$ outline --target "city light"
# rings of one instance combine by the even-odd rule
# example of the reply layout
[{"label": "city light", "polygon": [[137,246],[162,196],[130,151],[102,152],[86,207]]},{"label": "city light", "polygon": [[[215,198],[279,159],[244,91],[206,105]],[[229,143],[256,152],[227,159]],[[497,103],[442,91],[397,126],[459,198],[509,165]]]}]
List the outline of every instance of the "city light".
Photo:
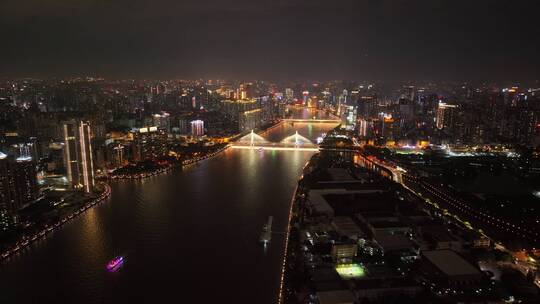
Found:
[{"label": "city light", "polygon": [[255,4],[244,1],[152,1],[127,5],[121,1],[69,2],[44,8],[13,0],[1,5],[2,32],[0,94],[0,292],[3,303],[169,302],[314,304],[395,302],[412,303],[540,303],[540,85],[538,23],[539,1],[478,1],[354,1],[264,1]]},{"label": "city light", "polygon": [[340,276],[344,279],[358,279],[363,277],[366,275],[365,270],[365,268],[360,265],[356,264],[341,264],[336,266],[336,270]]}]

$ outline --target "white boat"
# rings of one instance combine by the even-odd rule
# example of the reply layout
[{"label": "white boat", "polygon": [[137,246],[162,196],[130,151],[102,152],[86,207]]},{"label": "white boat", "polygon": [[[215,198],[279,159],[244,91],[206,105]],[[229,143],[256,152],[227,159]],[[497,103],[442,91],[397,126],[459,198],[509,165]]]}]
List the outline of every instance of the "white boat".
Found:
[{"label": "white boat", "polygon": [[266,244],[271,241],[272,227],[273,216],[269,216],[268,221],[263,227],[263,230],[260,237],[260,242]]}]

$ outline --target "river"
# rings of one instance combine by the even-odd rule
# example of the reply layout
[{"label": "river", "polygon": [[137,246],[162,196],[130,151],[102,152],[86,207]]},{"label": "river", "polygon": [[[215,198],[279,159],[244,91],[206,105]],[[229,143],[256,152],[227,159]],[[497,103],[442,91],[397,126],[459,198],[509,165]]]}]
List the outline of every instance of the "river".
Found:
[{"label": "river", "polygon": [[[117,181],[112,183],[112,194],[109,200],[89,210],[84,214],[0,265],[0,303],[186,303],[196,302],[251,303],[276,303],[284,243],[284,235],[276,233],[268,247],[264,248],[258,241],[263,226],[270,215],[274,216],[273,230],[279,232],[285,230],[291,196],[304,165],[314,152],[300,151],[264,151],[229,149],[217,156],[194,165],[162,175],[139,181]],[[314,141],[320,135],[336,125],[326,123],[285,123],[264,135],[271,140],[276,142],[296,131]],[[126,255],[126,261],[117,272],[110,273],[104,268],[108,261],[116,255]]]}]

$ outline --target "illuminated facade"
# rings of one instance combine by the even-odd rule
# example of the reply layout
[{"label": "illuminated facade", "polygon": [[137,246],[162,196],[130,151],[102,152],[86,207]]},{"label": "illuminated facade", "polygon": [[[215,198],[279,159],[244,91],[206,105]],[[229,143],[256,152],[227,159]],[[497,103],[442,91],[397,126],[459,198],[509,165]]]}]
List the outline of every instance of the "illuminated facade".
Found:
[{"label": "illuminated facade", "polygon": [[199,137],[204,135],[204,121],[200,120],[195,120],[190,122],[191,126],[191,135],[194,137]]},{"label": "illuminated facade", "polygon": [[16,159],[14,172],[15,186],[16,197],[15,202],[15,209],[19,209],[30,203],[36,199],[38,195],[38,190],[36,173],[36,165],[31,157],[27,156],[28,157],[19,157]]},{"label": "illuminated facade", "polygon": [[12,213],[16,195],[15,188],[15,182],[13,178],[14,174],[13,167],[9,165],[8,159],[6,154],[0,152],[0,229],[4,230],[8,229],[10,221],[10,216]]},{"label": "illuminated facade", "polygon": [[309,105],[308,104],[309,91],[304,91],[302,92],[303,98],[303,105],[305,106]]},{"label": "illuminated facade", "polygon": [[[257,128],[261,126],[264,120],[264,114],[269,112],[265,106],[264,110],[261,106],[263,98],[258,99],[236,100],[225,100],[221,102],[222,111],[232,120],[238,122],[238,128],[240,132],[245,132],[250,131]],[[265,102],[265,105],[271,106],[270,102]]]},{"label": "illuminated facade", "polygon": [[241,113],[239,117],[239,129],[242,133],[243,132],[251,130],[258,128],[261,124],[261,120],[262,110],[260,109],[253,109],[255,110],[246,111]]},{"label": "illuminated facade", "polygon": [[167,143],[168,136],[166,131],[153,126],[151,127],[147,127],[141,128],[133,132],[133,157],[135,161],[140,161],[148,159],[154,159],[168,154],[168,148]]},{"label": "illuminated facade", "polygon": [[170,114],[165,112],[161,112],[161,113],[152,115],[152,119],[153,125],[166,130],[168,132],[170,132]]},{"label": "illuminated facade", "polygon": [[457,105],[453,105],[444,103],[440,101],[438,105],[436,119],[436,126],[438,129],[442,129],[451,126],[453,122],[454,118],[454,109],[457,108]]},{"label": "illuminated facade", "polygon": [[294,97],[294,91],[290,88],[286,88],[285,91],[285,97],[286,101],[290,103],[291,102],[293,101]]},{"label": "illuminated facade", "polygon": [[376,132],[379,138],[385,140],[394,140],[394,120],[392,114],[381,112],[383,113],[379,113],[379,123],[377,123],[377,128]]},{"label": "illuminated facade", "polygon": [[360,137],[364,137],[364,138],[368,136],[368,121],[364,119],[359,119],[358,124],[358,134]]},{"label": "illuminated facade", "polygon": [[95,184],[94,175],[93,160],[91,140],[91,129],[89,123],[84,121],[74,121],[64,122],[63,128],[64,138],[64,161],[67,173],[67,178],[73,188],[83,188],[85,192],[89,193],[92,192]]},{"label": "illuminated facade", "polygon": [[36,167],[32,158],[28,156],[22,156],[17,158],[9,157],[5,154],[0,152],[0,226],[5,229],[9,221],[6,219],[12,218],[16,215],[16,211],[35,200],[38,195],[38,190],[36,174]]}]

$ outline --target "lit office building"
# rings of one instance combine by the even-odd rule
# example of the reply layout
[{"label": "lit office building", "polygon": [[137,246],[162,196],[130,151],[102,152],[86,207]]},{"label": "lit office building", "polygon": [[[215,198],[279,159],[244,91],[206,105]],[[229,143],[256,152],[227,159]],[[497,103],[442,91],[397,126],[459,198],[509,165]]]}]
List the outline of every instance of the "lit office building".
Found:
[{"label": "lit office building", "polygon": [[9,224],[16,215],[16,211],[35,200],[38,195],[38,190],[35,164],[30,156],[21,156],[17,158],[9,157],[0,151],[0,223],[1,229],[6,229]]},{"label": "lit office building", "polygon": [[141,128],[133,132],[133,146],[132,144],[133,152],[133,157],[135,161],[141,161],[149,159],[155,159],[164,156],[168,154],[168,147],[167,143],[168,135],[166,131],[153,126],[151,127],[147,127]]},{"label": "lit office building", "polygon": [[91,140],[91,130],[88,122],[71,120],[65,123],[63,127],[64,139],[64,160],[67,173],[67,178],[73,188],[83,188],[85,192],[91,193],[95,184],[94,178],[93,163]]},{"label": "lit office building", "polygon": [[354,129],[357,118],[357,107],[355,106],[344,106],[343,109],[344,109],[343,118],[344,124],[347,129]]},{"label": "lit office building", "polygon": [[358,122],[358,129],[359,133],[358,134],[359,136],[364,138],[368,136],[368,121],[364,119],[359,119]]},{"label": "lit office building", "polygon": [[376,132],[379,138],[388,141],[394,140],[394,119],[392,115],[393,114],[385,113],[379,113],[379,123],[377,123]]},{"label": "lit office building", "polygon": [[443,129],[443,128],[451,126],[453,124],[454,116],[454,109],[457,108],[457,105],[453,105],[444,103],[440,101],[439,102],[436,117],[436,127],[439,129]]},{"label": "lit office building", "polygon": [[286,88],[285,93],[285,98],[287,102],[292,102],[294,98],[294,91],[290,88]]},{"label": "lit office building", "polygon": [[14,174],[12,166],[9,165],[8,159],[6,154],[0,152],[0,230],[7,230],[9,226],[11,214],[10,210],[13,210],[14,203],[16,195],[15,190],[15,182],[13,178]]},{"label": "lit office building", "polygon": [[[240,132],[248,132],[261,126],[265,118],[264,116],[272,111],[272,105],[267,98],[257,98],[259,99],[237,100],[224,100],[221,104],[222,112],[232,120],[238,122],[238,128]],[[265,109],[261,108],[261,104],[265,99]]]},{"label": "lit office building", "polygon": [[262,111],[259,107],[259,109],[256,109],[242,112],[239,117],[239,129],[242,133],[243,132],[249,131],[257,128],[261,125],[261,121]]},{"label": "lit office building", "polygon": [[15,191],[16,195],[14,208],[17,210],[32,202],[37,198],[38,194],[37,178],[36,165],[33,160],[31,156],[22,156],[17,158],[14,164],[15,168],[14,172],[15,186]]},{"label": "lit office building", "polygon": [[199,137],[204,135],[204,122],[201,120],[195,120],[190,122],[191,126],[191,135],[194,137]]},{"label": "lit office building", "polygon": [[161,113],[152,115],[152,121],[153,125],[158,127],[159,128],[164,129],[168,132],[170,132],[170,114],[165,112],[161,112]]},{"label": "lit office building", "polygon": [[309,105],[308,104],[309,91],[303,91],[302,96],[303,94],[303,105],[305,106]]}]

